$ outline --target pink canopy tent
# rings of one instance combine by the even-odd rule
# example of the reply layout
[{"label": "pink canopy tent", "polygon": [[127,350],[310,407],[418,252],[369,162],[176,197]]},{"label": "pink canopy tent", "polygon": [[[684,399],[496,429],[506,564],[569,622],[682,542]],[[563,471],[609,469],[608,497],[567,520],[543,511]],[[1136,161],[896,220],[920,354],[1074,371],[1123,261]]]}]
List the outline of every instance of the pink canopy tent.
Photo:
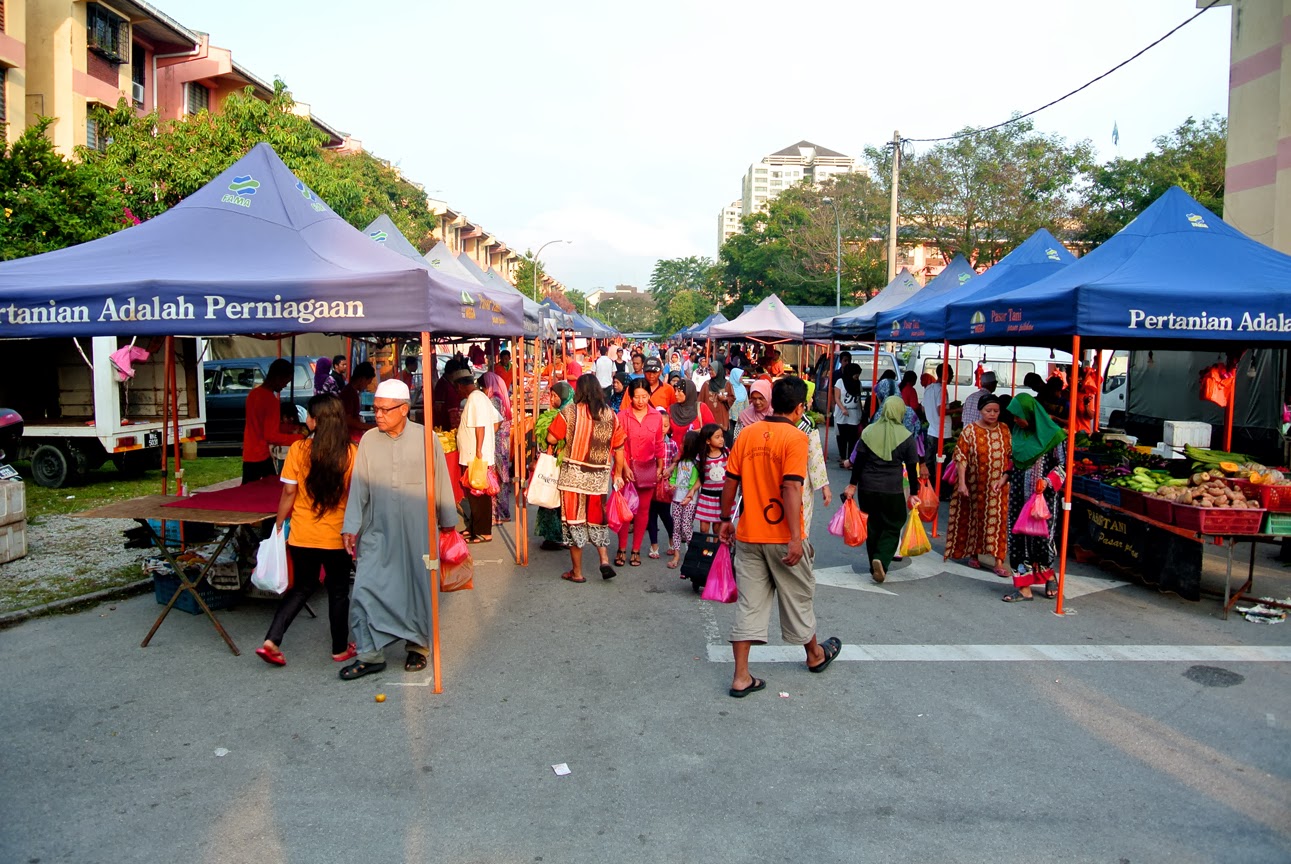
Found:
[{"label": "pink canopy tent", "polygon": [[786,307],[776,294],[772,294],[762,300],[758,305],[728,322],[711,326],[709,330],[709,340],[728,339],[746,339],[770,344],[802,340],[804,323]]}]

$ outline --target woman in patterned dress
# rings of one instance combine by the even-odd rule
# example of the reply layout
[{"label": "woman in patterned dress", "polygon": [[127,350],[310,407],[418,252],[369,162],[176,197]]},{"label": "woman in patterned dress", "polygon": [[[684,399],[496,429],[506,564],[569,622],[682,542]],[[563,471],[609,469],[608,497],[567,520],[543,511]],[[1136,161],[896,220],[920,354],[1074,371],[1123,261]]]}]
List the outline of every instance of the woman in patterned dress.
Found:
[{"label": "woman in patterned dress", "polygon": [[1011,399],[1007,410],[1013,418],[1012,443],[1013,466],[1009,479],[1009,526],[1013,525],[1034,492],[1042,493],[1050,512],[1048,536],[1040,537],[1010,533],[1008,540],[1010,566],[1014,569],[1014,590],[1002,598],[1006,603],[1033,599],[1032,586],[1044,585],[1044,597],[1052,599],[1057,596],[1057,583],[1053,568],[1057,555],[1055,539],[1061,506],[1059,494],[1065,482],[1065,433],[1050,417],[1043,407],[1029,393],[1020,393]]},{"label": "woman in patterned dress", "polygon": [[996,575],[1006,579],[1012,576],[1007,566],[1009,523],[1008,471],[1011,465],[1012,444],[1009,430],[1000,423],[1000,400],[992,395],[983,397],[979,405],[981,419],[963,428],[953,456],[957,467],[956,495],[951,499],[945,556],[948,560],[966,558],[969,566],[981,568],[980,554],[990,555],[994,560],[993,568]]},{"label": "woman in patterned dress", "polygon": [[[540,445],[547,441],[547,435],[550,425],[561,409],[572,403],[574,395],[573,388],[562,380],[554,384],[547,394],[550,407],[539,415],[535,423],[535,441]],[[538,507],[535,522],[535,532],[543,539],[540,549],[548,551],[555,551],[565,549],[559,508],[550,508]],[[558,461],[563,457],[564,441],[558,441],[554,449]]]},{"label": "woman in patterned dress", "polygon": [[558,413],[548,429],[547,444],[555,444],[563,439],[566,443],[564,459],[560,467],[558,488],[562,494],[562,538],[569,547],[572,567],[561,576],[567,581],[581,583],[586,581],[581,572],[583,546],[590,542],[598,551],[601,578],[609,580],[617,575],[609,560],[608,545],[610,536],[605,501],[612,479],[617,487],[624,481],[626,465],[624,455],[625,433],[605,401],[604,392],[594,374],[587,373],[578,378],[573,402]]}]

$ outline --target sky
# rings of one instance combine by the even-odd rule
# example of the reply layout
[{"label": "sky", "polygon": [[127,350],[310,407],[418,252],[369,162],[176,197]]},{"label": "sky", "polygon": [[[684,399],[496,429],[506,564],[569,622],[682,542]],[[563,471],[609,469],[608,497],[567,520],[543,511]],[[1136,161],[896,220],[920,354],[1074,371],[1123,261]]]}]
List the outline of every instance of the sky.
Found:
[{"label": "sky", "polygon": [[[361,140],[367,150],[398,165],[405,175],[515,249],[534,249],[551,239],[574,241],[548,246],[542,257],[546,271],[569,287],[587,292],[621,283],[645,286],[657,259],[716,254],[719,211],[740,195],[740,179],[753,161],[804,139],[855,157],[893,137],[929,138],[1002,121],[1058,98],[1128,58],[1197,12],[1195,0],[904,0],[898,3],[815,0],[793,4],[760,0],[658,0],[644,5],[591,0],[495,0],[489,4],[412,0],[362,4],[337,0],[150,0],[161,11],[233,52],[234,60],[266,81],[280,76],[317,117]],[[1230,8],[1215,7],[1109,78],[1032,118],[1039,132],[1093,142],[1100,159],[1141,156],[1187,118],[1227,114]]]}]

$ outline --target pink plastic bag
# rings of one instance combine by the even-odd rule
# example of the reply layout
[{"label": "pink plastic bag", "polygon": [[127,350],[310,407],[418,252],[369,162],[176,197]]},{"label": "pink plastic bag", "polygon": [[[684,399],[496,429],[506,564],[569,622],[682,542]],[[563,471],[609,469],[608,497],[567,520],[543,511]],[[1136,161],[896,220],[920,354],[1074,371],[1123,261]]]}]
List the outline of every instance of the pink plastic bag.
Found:
[{"label": "pink plastic bag", "polygon": [[633,484],[626,482],[621,491],[624,498],[633,515],[635,515],[640,505],[639,495]]},{"label": "pink plastic bag", "polygon": [[440,531],[440,548],[439,553],[441,561],[445,564],[452,565],[459,564],[469,556],[469,550],[465,541],[459,532],[454,529],[449,529]]},{"label": "pink plastic bag", "polygon": [[828,533],[837,537],[842,537],[844,533],[845,512],[844,508],[840,506],[828,524]]},{"label": "pink plastic bag", "polygon": [[618,532],[623,526],[631,524],[634,514],[630,508],[621,490],[616,489],[610,494],[607,506],[608,527],[614,532]]},{"label": "pink plastic bag", "polygon": [[954,484],[958,478],[958,470],[957,463],[952,459],[947,465],[942,476],[942,480],[947,483]]},{"label": "pink plastic bag", "polygon": [[727,604],[736,602],[738,594],[733,569],[729,545],[722,542],[714,556],[701,597],[704,600]]},{"label": "pink plastic bag", "polygon": [[1048,508],[1041,493],[1035,493],[1024,505],[1013,527],[1013,533],[1026,536],[1049,537],[1049,530],[1048,519],[1035,516],[1037,497],[1044,513],[1048,513]]}]

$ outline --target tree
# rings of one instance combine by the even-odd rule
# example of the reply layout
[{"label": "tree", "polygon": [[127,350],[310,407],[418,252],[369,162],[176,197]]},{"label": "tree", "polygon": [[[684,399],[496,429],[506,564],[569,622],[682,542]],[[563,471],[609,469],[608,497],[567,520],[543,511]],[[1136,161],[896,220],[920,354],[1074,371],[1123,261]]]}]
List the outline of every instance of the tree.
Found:
[{"label": "tree", "polygon": [[649,281],[649,289],[660,309],[666,309],[674,296],[681,291],[694,291],[715,308],[722,300],[722,287],[718,278],[717,267],[711,258],[696,256],[691,256],[686,258],[662,259],[657,261]]},{"label": "tree", "polygon": [[1170,134],[1154,139],[1155,150],[1137,159],[1115,159],[1102,166],[1093,167],[1077,215],[1083,227],[1077,236],[1082,240],[1095,246],[1114,235],[1173,185],[1178,185],[1217,215],[1223,215],[1226,150],[1226,120],[1217,114],[1198,122],[1191,116]]},{"label": "tree", "polygon": [[711,312],[711,307],[707,306],[706,301],[697,290],[683,289],[673,294],[664,311],[661,329],[664,334],[670,334],[705,319]]},{"label": "tree", "polygon": [[610,295],[604,298],[595,308],[604,322],[623,332],[658,332],[660,319],[658,308],[652,297],[642,294],[625,294],[621,296]]},{"label": "tree", "polygon": [[517,289],[527,296],[539,301],[549,296],[544,287],[543,280],[546,275],[544,267],[540,261],[536,262],[537,270],[537,297],[534,296],[535,276],[535,265],[534,254],[532,250],[527,249],[513,271],[513,275]]},{"label": "tree", "polygon": [[566,289],[564,292],[564,298],[572,305],[572,310],[587,315],[591,311],[588,306],[586,296],[581,290],[575,289]]},{"label": "tree", "polygon": [[98,238],[133,223],[122,196],[110,185],[106,185],[79,163],[64,159],[53,147],[45,133],[52,119],[41,118],[8,147],[0,151],[0,219],[0,260],[7,260],[50,251]]},{"label": "tree", "polygon": [[[1041,227],[1056,231],[1070,222],[1080,174],[1089,162],[1093,149],[1087,140],[1069,146],[1061,136],[1037,134],[1031,121],[1024,119],[990,130],[965,129],[957,139],[935,145],[921,154],[903,152],[900,174],[899,209],[903,221],[938,248],[948,261],[959,252],[973,262],[996,262]],[[881,186],[890,186],[890,154],[872,147],[865,150]]]}]

